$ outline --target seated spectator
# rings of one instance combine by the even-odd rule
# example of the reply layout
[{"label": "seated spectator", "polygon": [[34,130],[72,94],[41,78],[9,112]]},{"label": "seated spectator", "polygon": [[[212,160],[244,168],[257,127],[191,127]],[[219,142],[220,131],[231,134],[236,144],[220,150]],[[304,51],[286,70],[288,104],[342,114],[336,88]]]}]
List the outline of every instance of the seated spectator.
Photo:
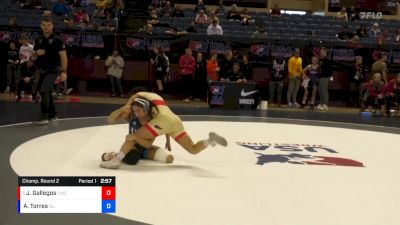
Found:
[{"label": "seated spectator", "polygon": [[216,13],[215,12],[211,12],[210,15],[211,16],[208,16],[207,22],[208,24],[212,24],[213,19],[214,20],[217,20],[219,23],[219,19]]},{"label": "seated spectator", "polygon": [[65,0],[58,0],[58,2],[54,4],[53,9],[53,13],[58,16],[67,15],[68,15],[69,11],[69,8],[65,2]]},{"label": "seated spectator", "polygon": [[395,41],[398,42],[400,42],[400,29],[398,29],[396,33]]},{"label": "seated spectator", "polygon": [[125,4],[124,0],[116,0],[115,3],[115,9],[118,13],[122,13],[125,9]]},{"label": "seated spectator", "polygon": [[157,15],[156,10],[154,10],[154,9],[150,11],[149,17],[147,22],[148,24],[152,24],[153,26],[157,26],[159,24],[159,20]]},{"label": "seated spectator", "polygon": [[19,30],[19,26],[17,24],[17,18],[15,16],[11,16],[13,17],[10,17],[9,22],[9,27],[10,31],[15,31]]},{"label": "seated spectator", "polygon": [[88,24],[90,21],[89,15],[86,13],[85,9],[80,9],[76,14],[75,12],[74,19],[75,23],[86,24]]},{"label": "seated spectator", "polygon": [[231,9],[228,11],[227,18],[229,20],[241,21],[242,19],[240,15],[242,13],[240,13],[236,4],[232,4]]},{"label": "seated spectator", "polygon": [[42,10],[40,9],[45,9],[45,7],[43,6],[41,1],[39,0],[32,0],[30,1],[25,1],[21,3],[21,8],[26,9],[37,9]]},{"label": "seated spectator", "polygon": [[175,8],[172,14],[172,17],[179,18],[184,18],[184,14],[181,8],[181,6],[176,4],[175,7]]},{"label": "seated spectator", "polygon": [[217,20],[214,20],[211,25],[210,24],[207,30],[207,35],[223,35],[223,31],[221,26],[219,25]]},{"label": "seated spectator", "polygon": [[207,80],[209,84],[212,81],[218,81],[219,79],[218,72],[219,74],[220,69],[217,58],[217,54],[215,53],[211,53],[210,58],[207,62]]},{"label": "seated spectator", "polygon": [[225,58],[222,59],[220,63],[220,74],[223,75],[227,73],[228,71],[232,70],[233,66],[236,61],[235,61],[233,52],[232,51],[228,51],[225,55]]},{"label": "seated spectator", "polygon": [[384,86],[385,86],[380,73],[375,73],[373,76],[371,81],[369,82],[367,91],[364,96],[364,100],[366,101],[367,111],[372,111],[373,107],[378,106],[380,109],[382,115],[384,116],[385,114],[385,104],[384,93],[385,89]]},{"label": "seated spectator", "polygon": [[353,22],[360,19],[359,14],[359,13],[355,8],[354,6],[351,6],[349,11],[348,16],[350,21]]},{"label": "seated spectator", "polygon": [[378,23],[374,23],[370,31],[369,32],[369,36],[375,38],[381,37],[382,35],[382,33],[379,27],[379,24]]},{"label": "seated spectator", "polygon": [[96,3],[96,8],[93,15],[94,18],[105,18],[106,16],[105,11],[108,6],[108,0],[97,0]]},{"label": "seated spectator", "polygon": [[171,6],[171,2],[170,1],[166,1],[166,5],[161,9],[161,14],[164,16],[171,16],[174,12],[175,9]]},{"label": "seated spectator", "polygon": [[346,26],[345,25],[343,29],[337,36],[338,39],[346,41],[352,39],[352,38],[355,34],[349,30],[350,29]]},{"label": "seated spectator", "polygon": [[382,36],[383,42],[387,41],[392,40],[392,38],[388,29],[385,29],[383,32]]},{"label": "seated spectator", "polygon": [[205,10],[200,10],[199,14],[196,16],[195,20],[196,24],[207,24],[207,16],[204,11]]},{"label": "seated spectator", "polygon": [[363,25],[362,24],[358,30],[357,28],[357,36],[361,37],[359,38],[367,37],[368,35],[368,33],[366,27]]},{"label": "seated spectator", "polygon": [[275,4],[273,8],[272,8],[270,12],[271,16],[276,17],[280,17],[281,15],[281,11],[278,5],[279,4]]},{"label": "seated spectator", "polygon": [[360,39],[358,35],[354,35],[350,41],[349,42],[348,47],[353,48],[361,48],[362,46],[360,42]]},{"label": "seated spectator", "polygon": [[343,6],[340,11],[336,14],[336,19],[339,20],[344,21],[348,21],[348,16],[346,10],[345,6],[344,8]]},{"label": "seated spectator", "polygon": [[223,2],[223,0],[219,0],[219,5],[215,12],[215,14],[225,14],[226,12],[226,8]]},{"label": "seated spectator", "polygon": [[242,60],[242,62],[240,66],[240,71],[242,72],[244,76],[247,81],[252,80],[253,74],[253,67],[249,61],[248,56],[249,55],[243,55]]},{"label": "seated spectator", "polygon": [[246,9],[245,7],[242,11],[241,15],[240,13],[241,21],[244,25],[249,25],[249,23],[254,23],[254,19],[251,19],[253,18],[249,15],[247,7]]},{"label": "seated spectator", "polygon": [[153,30],[154,30],[152,25],[150,24],[146,24],[143,28],[139,29],[138,33],[144,33],[146,37],[147,36],[152,36],[153,34]]},{"label": "seated spectator", "polygon": [[193,33],[197,33],[197,30],[195,21],[191,21],[191,22],[190,26],[186,29],[186,32]]},{"label": "seated spectator", "polygon": [[171,27],[164,33],[171,35],[177,35],[175,36],[184,35],[188,33],[185,31],[177,31],[179,30],[175,27]]},{"label": "seated spectator", "polygon": [[221,81],[225,81],[236,82],[240,83],[241,82],[246,82],[246,80],[243,74],[240,70],[240,65],[237,63],[236,62],[233,66],[232,70],[231,70],[224,74],[222,74]]},{"label": "seated spectator", "polygon": [[42,13],[42,17],[51,17],[52,15],[50,10],[44,10],[43,15]]},{"label": "seated spectator", "polygon": [[389,116],[390,114],[390,108],[395,104],[398,106],[400,106],[400,74],[399,72],[395,78],[389,81],[385,87],[385,93],[384,91],[386,102],[386,112]]},{"label": "seated spectator", "polygon": [[251,37],[253,38],[260,39],[264,39],[268,37],[268,35],[263,26],[259,26],[257,30],[257,31],[254,32]]},{"label": "seated spectator", "polygon": [[194,13],[198,13],[201,9],[202,10],[205,12],[207,11],[206,7],[205,7],[203,2],[202,0],[198,0],[198,4],[196,5],[194,9]]}]

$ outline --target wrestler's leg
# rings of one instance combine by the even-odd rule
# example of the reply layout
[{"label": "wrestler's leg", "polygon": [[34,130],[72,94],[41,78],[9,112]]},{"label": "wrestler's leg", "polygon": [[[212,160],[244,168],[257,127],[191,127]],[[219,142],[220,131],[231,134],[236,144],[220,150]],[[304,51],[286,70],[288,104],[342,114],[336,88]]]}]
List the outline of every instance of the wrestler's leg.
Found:
[{"label": "wrestler's leg", "polygon": [[181,133],[183,134],[177,136],[175,139],[182,147],[190,153],[193,154],[197,154],[205,149],[209,146],[214,146],[217,144],[219,144],[223,146],[227,146],[227,141],[221,136],[213,132],[209,132],[209,138],[204,140],[199,141],[196,143],[193,142],[189,135],[185,132]]},{"label": "wrestler's leg", "polygon": [[171,152],[157,146],[153,146],[148,149],[145,150],[144,156],[147,160],[148,159],[160,162],[168,163],[172,163],[174,160],[174,158]]},{"label": "wrestler's leg", "polygon": [[[104,168],[113,169],[117,169],[120,167],[121,163],[129,153],[130,157],[126,164],[134,165],[139,161],[140,157],[140,153],[138,149],[136,149],[135,144],[137,142],[126,139],[122,146],[121,147],[119,152],[114,155],[114,157],[110,160],[100,163],[100,167]],[[104,157],[104,153],[102,157],[103,159]]]}]

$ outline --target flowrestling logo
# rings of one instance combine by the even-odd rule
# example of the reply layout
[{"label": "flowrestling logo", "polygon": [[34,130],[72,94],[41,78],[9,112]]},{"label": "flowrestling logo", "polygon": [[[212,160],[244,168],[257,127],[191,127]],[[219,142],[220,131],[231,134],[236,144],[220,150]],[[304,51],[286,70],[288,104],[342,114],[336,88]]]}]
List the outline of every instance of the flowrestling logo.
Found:
[{"label": "flowrestling logo", "polygon": [[259,143],[237,142],[238,145],[249,149],[254,150],[258,160],[256,164],[260,165],[278,163],[283,163],[303,165],[317,165],[338,166],[361,167],[365,167],[363,163],[352,159],[343,158],[339,157],[332,157],[339,153],[332,148],[325,146],[321,145],[299,144],[273,143]]}]

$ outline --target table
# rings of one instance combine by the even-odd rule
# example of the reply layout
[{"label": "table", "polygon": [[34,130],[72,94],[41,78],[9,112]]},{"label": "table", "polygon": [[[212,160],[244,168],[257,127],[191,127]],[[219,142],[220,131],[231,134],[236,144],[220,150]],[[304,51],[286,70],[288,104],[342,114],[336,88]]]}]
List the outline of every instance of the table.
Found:
[{"label": "table", "polygon": [[256,88],[257,82],[252,82],[240,83],[232,82],[212,81],[209,86],[208,95],[209,96],[208,101],[210,108],[238,109],[244,108],[247,109],[256,109],[258,105],[259,101],[259,94]]}]

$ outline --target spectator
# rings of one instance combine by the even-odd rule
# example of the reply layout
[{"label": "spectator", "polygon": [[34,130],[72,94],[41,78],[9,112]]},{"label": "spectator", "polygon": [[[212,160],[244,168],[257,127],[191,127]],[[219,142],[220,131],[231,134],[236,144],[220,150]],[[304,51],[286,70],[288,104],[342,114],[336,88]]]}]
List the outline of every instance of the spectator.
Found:
[{"label": "spectator", "polygon": [[221,26],[219,25],[217,20],[214,20],[211,25],[210,24],[207,30],[207,35],[223,35],[223,31]]},{"label": "spectator", "polygon": [[105,29],[106,29],[113,32],[116,31],[117,31],[118,27],[118,18],[116,18],[114,13],[107,12],[106,14],[106,18],[104,22],[104,25]]},{"label": "spectator", "polygon": [[7,84],[5,92],[10,92],[14,93],[16,89],[16,86],[19,80],[19,52],[14,41],[10,41],[9,44],[9,48],[7,54],[8,58],[7,71]]},{"label": "spectator", "polygon": [[13,17],[10,17],[9,22],[9,30],[12,31],[18,31],[19,29],[18,25],[17,24],[17,18],[15,16],[11,16]]},{"label": "spectator", "polygon": [[356,100],[355,104],[361,107],[362,105],[362,89],[361,85],[366,81],[367,75],[367,70],[364,64],[363,65],[363,60],[362,56],[357,56],[356,55],[354,64],[351,67],[348,74],[349,75],[348,79],[350,84],[350,101],[353,102]]},{"label": "spectator", "polygon": [[52,15],[50,10],[44,10],[42,16],[43,17],[51,17]]},{"label": "spectator", "polygon": [[357,28],[357,36],[359,36],[361,38],[366,37],[368,36],[368,32],[365,26],[363,25],[362,24],[358,30]]},{"label": "spectator", "polygon": [[251,19],[253,18],[249,15],[247,7],[246,9],[245,7],[242,11],[241,15],[240,13],[241,21],[244,25],[249,25],[249,23],[254,23],[254,19]]},{"label": "spectator", "polygon": [[212,24],[212,21],[217,20],[219,24],[219,19],[215,12],[211,12],[210,16],[208,18],[207,22],[208,24]]},{"label": "spectator", "polygon": [[54,4],[53,9],[53,13],[58,16],[67,15],[68,15],[69,11],[69,8],[65,2],[65,0],[58,0],[58,2]]},{"label": "spectator", "polygon": [[232,69],[230,70],[226,73],[222,75],[221,80],[222,81],[226,81],[235,82],[239,83],[246,82],[246,80],[243,74],[240,70],[240,66],[239,63],[234,63]]},{"label": "spectator", "polygon": [[36,70],[33,62],[29,60],[23,65],[21,65],[21,67],[20,71],[21,77],[17,83],[17,97],[16,101],[19,102],[22,98],[24,96],[24,92],[28,89],[32,95],[32,100],[35,101],[36,99],[36,94],[33,93],[33,84],[32,84],[34,79]]},{"label": "spectator", "polygon": [[202,10],[205,12],[207,11],[206,7],[205,7],[203,2],[202,0],[198,0],[198,2],[194,9],[194,13],[198,13],[201,9]]},{"label": "spectator", "polygon": [[273,104],[274,100],[275,90],[277,91],[277,102],[279,107],[281,106],[281,102],[283,86],[284,85],[283,83],[287,69],[286,61],[282,58],[277,58],[273,60],[273,65],[270,77],[271,77],[271,79],[269,83],[269,97],[270,104],[274,105]]},{"label": "spectator", "polygon": [[348,47],[353,48],[361,48],[362,46],[360,42],[360,39],[358,35],[354,35],[350,41],[348,45]]},{"label": "spectator", "polygon": [[44,8],[40,0],[29,0],[31,1],[26,1],[22,3],[21,4],[21,8],[26,9],[40,9],[38,10],[44,9]]},{"label": "spectator", "polygon": [[171,2],[170,1],[166,1],[166,5],[162,8],[161,13],[164,16],[172,16],[174,12],[175,9],[171,6]]},{"label": "spectator", "polygon": [[327,52],[326,48],[322,47],[320,51],[320,76],[318,82],[318,90],[320,99],[320,103],[317,107],[318,110],[328,110],[329,94],[329,82],[332,77],[332,62],[331,60],[327,58]]},{"label": "spectator", "polygon": [[152,24],[154,26],[152,27],[157,26],[159,25],[159,20],[157,15],[156,10],[154,10],[154,9],[150,11],[149,17],[147,22],[148,24]]},{"label": "spectator", "polygon": [[355,34],[349,30],[350,29],[346,26],[344,26],[343,29],[337,36],[338,39],[346,41],[352,39]]},{"label": "spectator", "polygon": [[195,69],[196,61],[194,57],[192,56],[192,52],[190,48],[185,49],[185,54],[181,56],[179,61],[180,75],[184,88],[185,99],[182,101],[186,102],[190,102],[193,96],[193,82]]},{"label": "spectator", "polygon": [[398,44],[400,41],[400,30],[399,28],[396,32],[396,35],[395,40]]},{"label": "spectator", "polygon": [[20,38],[21,46],[19,52],[19,58],[21,67],[25,67],[29,60],[31,60],[32,55],[33,51],[33,45],[29,43],[28,38],[24,33]]},{"label": "spectator", "polygon": [[266,32],[264,27],[263,26],[259,26],[257,30],[257,31],[254,32],[251,37],[253,38],[260,39],[264,39],[268,37],[267,32]]},{"label": "spectator", "polygon": [[88,24],[90,21],[89,15],[87,14],[85,9],[81,9],[76,13],[75,13],[74,17],[75,23],[84,24]]},{"label": "spectator", "polygon": [[226,8],[223,2],[223,0],[219,0],[219,4],[217,10],[216,8],[215,14],[219,15],[221,14],[225,14],[226,12]]},{"label": "spectator", "polygon": [[234,59],[233,53],[232,51],[228,51],[226,54],[224,59],[220,62],[221,67],[220,73],[221,77],[226,75],[225,74],[229,71],[232,70],[234,62],[235,62]]},{"label": "spectator", "polygon": [[276,17],[280,17],[281,15],[281,11],[278,5],[279,4],[275,4],[273,8],[272,8],[270,12],[271,16]]},{"label": "spectator", "polygon": [[336,14],[336,19],[339,20],[344,21],[348,21],[348,15],[346,11],[346,7],[342,7],[340,11]]},{"label": "spectator", "polygon": [[370,31],[369,32],[369,36],[375,38],[381,37],[382,35],[382,33],[379,27],[379,24],[378,23],[374,23]]},{"label": "spectator", "polygon": [[287,95],[288,107],[294,107],[298,108],[300,106],[297,102],[297,95],[300,84],[300,78],[303,73],[302,60],[300,56],[300,51],[297,47],[293,53],[293,56],[289,59],[288,66],[289,81],[289,85]]},{"label": "spectator", "polygon": [[139,30],[139,33],[144,33],[146,37],[147,36],[152,36],[154,31],[153,31],[154,29],[152,25],[150,24],[146,24],[146,26],[145,26]]},{"label": "spectator", "polygon": [[248,56],[249,55],[243,55],[242,60],[242,62],[240,66],[241,69],[240,69],[244,76],[247,81],[248,81],[252,80],[253,74],[253,67],[249,61]]},{"label": "spectator", "polygon": [[207,64],[205,60],[203,58],[203,54],[199,52],[198,54],[197,52],[197,56],[195,68],[194,82],[195,80],[194,94],[195,101],[206,96],[207,86]]},{"label": "spectator", "polygon": [[198,13],[195,19],[196,24],[207,24],[207,16],[203,10],[200,10],[199,15]]},{"label": "spectator", "polygon": [[353,22],[360,19],[359,14],[359,13],[355,8],[354,6],[351,6],[349,11],[348,16],[350,21]]},{"label": "spectator", "polygon": [[391,34],[390,33],[388,29],[386,29],[383,31],[382,38],[383,42],[389,41],[392,40]]},{"label": "spectator", "polygon": [[372,68],[372,74],[379,73],[382,79],[385,84],[387,83],[387,63],[386,65],[387,58],[387,54],[386,52],[382,52],[381,54],[380,52],[379,59],[375,62],[373,63]]},{"label": "spectator", "polygon": [[394,105],[392,104],[397,104],[398,108],[400,105],[400,73],[398,73],[394,79],[390,80],[386,86],[385,87],[385,91],[384,91],[386,103],[386,111],[387,115],[390,115],[390,108]]},{"label": "spectator", "polygon": [[173,12],[172,17],[179,18],[184,18],[184,14],[182,10],[180,5],[175,5],[175,8]]},{"label": "spectator", "polygon": [[97,0],[96,3],[96,9],[95,9],[93,17],[96,18],[105,18],[106,16],[105,11],[108,6],[108,0]]},{"label": "spectator", "polygon": [[162,83],[167,77],[169,70],[170,62],[169,64],[169,59],[166,55],[165,53],[165,49],[161,48],[158,49],[159,54],[156,57],[154,61],[155,69],[155,77],[158,90],[161,94],[163,91],[163,83]]},{"label": "spectator", "polygon": [[120,14],[124,12],[125,8],[125,4],[124,0],[116,0],[115,3],[115,10]]},{"label": "spectator", "polygon": [[173,35],[178,36],[187,34],[187,32],[185,31],[177,31],[179,30],[175,27],[171,27],[164,33],[171,35]]},{"label": "spectator", "polygon": [[310,105],[311,109],[314,109],[316,96],[317,92],[317,86],[320,70],[319,65],[319,61],[318,57],[314,56],[313,56],[311,60],[312,63],[309,65],[304,69],[304,73],[306,77],[305,82],[303,82],[305,90],[304,93],[302,103],[303,108],[307,103],[309,90],[310,89],[311,91],[311,98]]},{"label": "spectator", "polygon": [[240,15],[242,13],[240,13],[236,4],[232,4],[231,9],[228,11],[227,18],[229,20],[241,21],[242,19]]},{"label": "spectator", "polygon": [[118,50],[114,49],[112,53],[108,58],[105,63],[105,65],[107,68],[107,74],[109,78],[111,86],[111,97],[115,97],[116,95],[115,85],[117,85],[119,92],[121,98],[124,98],[123,87],[122,89],[121,79],[125,63],[124,64],[124,59],[120,56]]},{"label": "spectator", "polygon": [[372,80],[369,82],[367,91],[364,96],[364,100],[366,100],[367,111],[371,112],[373,107],[377,105],[380,109],[382,117],[383,116],[385,116],[385,100],[384,98],[385,84],[382,80],[381,74],[378,73],[374,73]]},{"label": "spectator", "polygon": [[218,81],[219,79],[218,72],[219,74],[220,68],[217,59],[217,55],[216,53],[212,53],[210,56],[210,58],[207,63],[207,80],[209,84],[212,81]]},{"label": "spectator", "polygon": [[186,32],[191,33],[197,33],[197,30],[195,21],[191,21],[191,22],[190,26],[186,29]]}]

